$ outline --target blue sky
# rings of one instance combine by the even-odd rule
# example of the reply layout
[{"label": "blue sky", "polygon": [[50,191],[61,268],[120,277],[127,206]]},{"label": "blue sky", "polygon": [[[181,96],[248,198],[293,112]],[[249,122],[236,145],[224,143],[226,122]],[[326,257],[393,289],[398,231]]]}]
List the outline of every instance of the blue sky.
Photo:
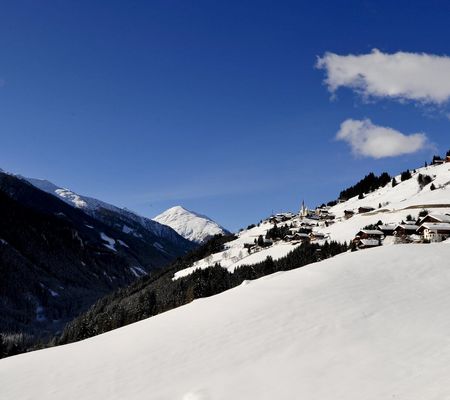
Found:
[{"label": "blue sky", "polygon": [[[450,125],[447,102],[435,103],[408,98],[364,97],[347,85],[340,85],[333,95],[324,82],[327,70],[315,68],[318,58],[329,52],[340,55],[369,54],[375,48],[384,54],[403,52],[444,56],[450,52],[445,40],[449,35],[450,7],[441,1],[316,1],[85,1],[23,1],[3,2],[0,17],[0,168],[24,175],[48,179],[61,186],[152,216],[171,206],[179,204],[212,217],[230,229],[237,229],[277,211],[298,209],[303,198],[311,206],[336,198],[340,191],[371,171],[395,173],[422,164],[436,152],[445,153],[450,147],[448,136]],[[426,133],[427,145],[409,154],[379,158],[353,154],[347,142],[335,140],[341,124],[347,119],[362,120],[367,118],[376,126],[389,127],[405,134]]]}]

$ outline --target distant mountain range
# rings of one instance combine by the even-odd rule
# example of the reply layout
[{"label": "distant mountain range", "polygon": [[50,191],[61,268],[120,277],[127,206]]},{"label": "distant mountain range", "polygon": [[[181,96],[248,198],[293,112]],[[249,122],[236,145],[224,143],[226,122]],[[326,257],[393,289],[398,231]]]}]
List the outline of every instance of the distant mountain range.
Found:
[{"label": "distant mountain range", "polygon": [[66,322],[85,310],[101,297],[118,288],[123,287],[152,271],[166,265],[176,258],[195,248],[196,244],[185,239],[169,227],[98,200],[82,196],[43,180],[25,178],[0,171],[0,333],[24,333],[37,336],[58,332]]},{"label": "distant mountain range", "polygon": [[204,243],[213,236],[218,235],[226,235],[230,233],[227,230],[208,217],[188,210],[180,206],[175,206],[165,211],[153,219],[161,224],[167,225],[173,229],[184,238],[199,244]]}]

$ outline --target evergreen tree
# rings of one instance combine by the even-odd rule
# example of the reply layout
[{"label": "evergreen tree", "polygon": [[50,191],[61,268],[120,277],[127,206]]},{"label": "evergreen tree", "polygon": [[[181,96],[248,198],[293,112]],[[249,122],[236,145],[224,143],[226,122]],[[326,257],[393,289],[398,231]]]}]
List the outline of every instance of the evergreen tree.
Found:
[{"label": "evergreen tree", "polygon": [[259,235],[257,242],[258,245],[262,247],[264,246],[264,239],[262,235]]},{"label": "evergreen tree", "polygon": [[401,173],[401,180],[402,182],[407,180],[411,178],[411,173],[408,168],[408,170],[405,171]]},{"label": "evergreen tree", "polygon": [[394,176],[392,179],[392,187],[395,187],[397,184],[397,182]]}]

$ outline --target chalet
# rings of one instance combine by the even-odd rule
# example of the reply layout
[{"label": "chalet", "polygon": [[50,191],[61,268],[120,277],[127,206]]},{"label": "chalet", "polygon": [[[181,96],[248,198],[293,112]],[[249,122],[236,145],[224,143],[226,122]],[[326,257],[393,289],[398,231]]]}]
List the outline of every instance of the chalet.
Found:
[{"label": "chalet", "polygon": [[444,214],[428,214],[419,221],[418,224],[420,226],[424,223],[450,223],[450,215]]},{"label": "chalet", "polygon": [[394,225],[379,225],[378,227],[380,231],[382,231],[385,236],[392,236],[394,235],[394,231],[396,226]]},{"label": "chalet", "polygon": [[380,241],[376,239],[361,239],[360,241],[359,239],[358,245],[357,243],[358,248],[363,249],[374,247],[377,247],[381,245]]},{"label": "chalet", "polygon": [[269,222],[274,223],[278,223],[285,222],[291,219],[290,217],[285,214],[277,214],[274,216],[270,217]]},{"label": "chalet", "polygon": [[371,230],[363,229],[357,233],[356,237],[360,239],[373,239],[380,240],[384,237],[384,233],[382,231],[378,230]]},{"label": "chalet", "polygon": [[321,240],[325,239],[325,234],[318,232],[311,232],[309,235],[310,239],[313,240]]},{"label": "chalet", "polygon": [[370,212],[375,210],[375,208],[368,206],[362,206],[358,208],[358,213],[360,214]]},{"label": "chalet", "polygon": [[344,218],[347,219],[348,219],[354,216],[355,212],[351,210],[345,210],[344,213]]},{"label": "chalet", "polygon": [[300,241],[305,242],[310,240],[310,239],[309,235],[305,233],[300,233],[298,232],[291,235],[286,235],[285,238],[286,241]]},{"label": "chalet", "polygon": [[410,235],[415,234],[418,228],[420,228],[416,225],[410,224],[398,224],[394,230],[394,235],[401,237],[404,237]]},{"label": "chalet", "polygon": [[329,215],[329,211],[330,207],[326,206],[327,207],[316,208],[315,210],[315,214],[320,217],[327,217]]},{"label": "chalet", "polygon": [[450,223],[445,223],[425,222],[417,229],[417,233],[422,234],[424,239],[433,242],[440,242],[450,237]]}]

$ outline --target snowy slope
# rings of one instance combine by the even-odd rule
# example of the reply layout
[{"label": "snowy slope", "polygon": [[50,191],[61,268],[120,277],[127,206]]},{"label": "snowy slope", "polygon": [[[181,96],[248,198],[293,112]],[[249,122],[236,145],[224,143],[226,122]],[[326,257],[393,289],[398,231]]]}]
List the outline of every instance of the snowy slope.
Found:
[{"label": "snowy slope", "polygon": [[237,239],[224,244],[224,250],[196,262],[190,267],[179,271],[175,273],[174,278],[177,279],[188,275],[197,269],[205,269],[218,263],[224,268],[232,272],[241,265],[251,265],[263,261],[269,256],[276,260],[286,255],[301,244],[277,243],[273,246],[263,249],[255,253],[249,254],[244,247],[245,244],[252,244],[257,240],[260,235],[265,236],[268,230],[274,227],[272,223],[265,221],[256,226],[242,231],[237,234]]},{"label": "snowy slope", "polygon": [[161,224],[169,226],[186,239],[198,243],[202,243],[206,241],[211,237],[218,234],[225,234],[229,233],[225,229],[209,218],[203,215],[187,210],[180,206],[175,206],[165,211],[153,219]]},{"label": "snowy slope", "polygon": [[388,246],[354,253],[347,253],[300,269],[268,276],[210,298],[197,300],[188,305],[126,327],[78,343],[44,350],[0,360],[0,398],[7,400],[29,399],[40,400],[156,399],[205,400],[247,399],[369,400],[392,399],[425,400],[450,398],[448,367],[450,360],[450,292],[449,245],[445,244]]}]

